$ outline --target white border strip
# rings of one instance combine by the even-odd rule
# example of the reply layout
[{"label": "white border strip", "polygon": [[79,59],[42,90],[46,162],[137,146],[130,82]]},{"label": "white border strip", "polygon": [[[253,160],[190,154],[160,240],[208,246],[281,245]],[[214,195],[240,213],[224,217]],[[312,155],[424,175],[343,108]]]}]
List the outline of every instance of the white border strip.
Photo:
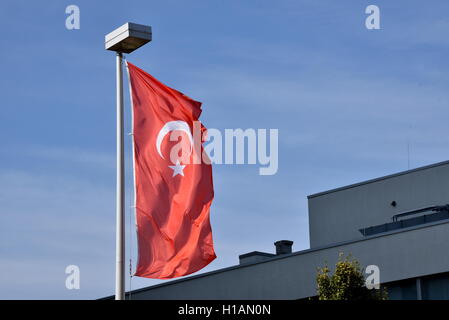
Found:
[{"label": "white border strip", "polygon": [[129,91],[131,106],[131,127],[132,145],[133,177],[133,182],[134,202],[133,206],[134,210],[134,219],[136,236],[137,252],[137,257],[136,268],[139,263],[138,237],[137,223],[136,212],[137,208],[136,207],[136,196],[137,198],[136,189],[136,185],[135,162],[135,154],[134,131],[134,107],[132,93],[132,89],[128,66],[128,62],[125,58],[125,62],[128,79]]}]

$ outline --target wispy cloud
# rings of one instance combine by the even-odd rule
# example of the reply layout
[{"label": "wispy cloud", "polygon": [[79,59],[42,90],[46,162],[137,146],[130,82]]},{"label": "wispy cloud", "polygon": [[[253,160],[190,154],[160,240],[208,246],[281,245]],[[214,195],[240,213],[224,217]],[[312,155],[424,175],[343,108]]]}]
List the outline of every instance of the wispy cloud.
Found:
[{"label": "wispy cloud", "polygon": [[38,146],[34,145],[22,149],[22,151],[18,151],[19,155],[29,157],[38,158],[44,161],[58,161],[68,163],[74,163],[80,165],[90,166],[99,169],[115,169],[115,155],[111,153],[89,150],[84,148],[68,147],[60,147]]}]

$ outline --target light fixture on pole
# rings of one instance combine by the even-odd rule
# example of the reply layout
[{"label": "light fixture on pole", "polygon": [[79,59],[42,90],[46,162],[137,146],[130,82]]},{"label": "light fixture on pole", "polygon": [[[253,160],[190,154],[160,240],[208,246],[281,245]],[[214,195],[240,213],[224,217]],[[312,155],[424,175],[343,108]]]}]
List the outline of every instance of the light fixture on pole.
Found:
[{"label": "light fixture on pole", "polygon": [[123,98],[122,53],[130,53],[152,40],[152,34],[150,26],[141,25],[133,23],[126,23],[105,36],[105,49],[115,51],[117,55],[116,60],[116,83],[117,89],[116,93],[117,103],[116,109],[117,113],[117,150],[116,201],[116,272],[115,295],[116,300],[125,300],[124,275],[125,270],[124,261],[125,259],[124,230],[124,149]]}]

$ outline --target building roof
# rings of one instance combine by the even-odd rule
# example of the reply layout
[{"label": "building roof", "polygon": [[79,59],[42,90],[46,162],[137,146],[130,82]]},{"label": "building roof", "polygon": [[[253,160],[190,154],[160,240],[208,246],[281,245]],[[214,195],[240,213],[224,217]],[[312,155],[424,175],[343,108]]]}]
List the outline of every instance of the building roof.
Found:
[{"label": "building roof", "polygon": [[327,194],[353,188],[356,187],[367,184],[400,176],[415,172],[421,171],[445,165],[449,165],[449,160],[445,160],[447,161],[440,162],[433,164],[420,167],[392,174],[381,177],[375,178],[341,187],[336,188],[321,192],[316,193],[311,195],[307,195],[308,199],[318,197]]}]

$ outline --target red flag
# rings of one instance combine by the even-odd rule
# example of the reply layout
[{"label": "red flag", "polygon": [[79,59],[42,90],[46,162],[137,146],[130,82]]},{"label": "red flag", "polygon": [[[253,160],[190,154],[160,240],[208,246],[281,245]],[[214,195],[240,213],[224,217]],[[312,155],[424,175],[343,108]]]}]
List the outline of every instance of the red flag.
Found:
[{"label": "red flag", "polygon": [[[201,111],[201,103],[191,99],[180,92],[166,86],[147,73],[128,62],[129,76],[132,94],[133,115],[134,163],[136,198],[136,216],[139,257],[135,275],[142,277],[164,279],[174,278],[190,274],[203,268],[216,258],[213,245],[209,214],[210,207],[214,196],[211,165],[194,159],[201,159],[203,151],[201,136],[193,138]],[[206,130],[200,125],[200,130]]]}]

